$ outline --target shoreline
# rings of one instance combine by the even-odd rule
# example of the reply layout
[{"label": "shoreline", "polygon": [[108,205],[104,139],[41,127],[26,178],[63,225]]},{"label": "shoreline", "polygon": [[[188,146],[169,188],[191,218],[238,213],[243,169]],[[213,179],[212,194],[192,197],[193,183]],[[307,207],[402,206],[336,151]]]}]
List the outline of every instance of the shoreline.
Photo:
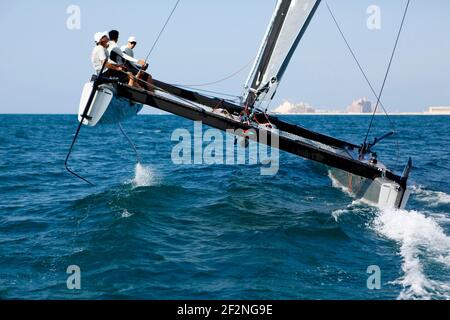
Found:
[{"label": "shoreline", "polygon": [[[318,113],[299,113],[295,114],[281,113],[272,113],[273,115],[292,116],[306,115],[309,116],[320,115],[320,116],[324,115],[341,116],[372,116],[372,114],[368,113],[340,113],[326,112],[322,113],[316,112]],[[396,113],[388,113],[389,116],[403,116],[401,115],[408,116],[412,116],[410,115],[419,116],[450,116],[450,114],[449,113],[445,113],[439,114],[439,113],[417,112],[400,112]],[[378,113],[374,115],[377,116],[386,116],[386,114],[380,114]]]}]

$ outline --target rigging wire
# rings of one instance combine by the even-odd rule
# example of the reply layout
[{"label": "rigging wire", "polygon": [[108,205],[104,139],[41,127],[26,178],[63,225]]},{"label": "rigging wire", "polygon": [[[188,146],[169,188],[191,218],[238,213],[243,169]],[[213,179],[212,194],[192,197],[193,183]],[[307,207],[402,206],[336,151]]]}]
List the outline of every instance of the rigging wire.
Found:
[{"label": "rigging wire", "polygon": [[230,79],[237,75],[246,69],[254,60],[253,57],[251,60],[238,70],[230,75],[221,79],[212,82],[197,84],[174,84],[175,86],[194,87],[201,87],[208,86],[220,83]]},{"label": "rigging wire", "polygon": [[400,27],[398,33],[392,53],[390,59],[386,72],[380,92],[378,96],[377,103],[372,116],[366,135],[363,146],[367,143],[367,140],[372,127],[373,121],[379,105],[380,104],[380,100],[383,93],[384,89],[390,70],[395,54],[399,41],[403,28],[404,24],[408,11],[410,3],[410,0],[408,0],[405,9]]},{"label": "rigging wire", "polygon": [[238,95],[209,90],[201,89],[198,87],[204,87],[224,82],[234,77],[243,71],[248,68],[248,66],[252,63],[253,59],[252,59],[248,62],[242,67],[235,72],[225,77],[215,81],[206,83],[196,84],[171,84],[171,85],[188,89],[192,89],[201,92],[212,94],[220,95],[226,97],[233,98],[235,99],[225,99],[225,101],[236,102],[234,103],[239,102],[240,103],[242,99],[242,95]]},{"label": "rigging wire", "polygon": [[[366,74],[354,52],[343,32],[338,21],[337,20],[331,8],[327,2],[326,4],[330,14],[333,19],[336,26],[340,34],[347,46],[349,50],[359,69],[364,77],[372,92],[378,100],[378,96]],[[383,105],[382,105],[380,100],[380,104],[388,117],[389,117],[387,112]]]},{"label": "rigging wire", "polygon": [[[331,16],[341,36],[350,52],[358,67],[364,77],[366,82],[377,100],[379,105],[381,106],[394,132],[397,132],[396,128],[395,123],[391,118],[389,114],[384,106],[381,102],[381,98],[376,92],[372,84],[368,78],[367,75],[359,61],[354,51],[350,45],[344,33],[331,8],[326,1],[326,5]],[[397,160],[398,160],[400,152],[399,142],[396,136],[397,154]],[[377,109],[376,107],[374,114],[375,114]],[[367,138],[366,136],[365,142],[367,142]]]},{"label": "rigging wire", "polygon": [[[228,76],[219,80],[207,83],[197,84],[173,84],[174,86],[187,87],[185,88],[194,87],[200,87],[212,85],[220,83],[225,81],[237,75],[247,68],[253,60],[252,58],[247,64],[235,72]],[[171,19],[177,8],[181,0],[177,0],[174,6],[165,23],[157,37],[152,47],[145,60],[147,62],[151,54],[155,48]],[[219,94],[223,96],[226,96],[238,99],[241,99],[241,96],[228,94],[214,91],[203,90],[197,89],[199,91],[207,92],[215,94]]]},{"label": "rigging wire", "polygon": [[158,42],[166,28],[172,17],[179,4],[181,0],[177,0],[177,1],[171,12],[164,25],[156,39],[152,47],[145,60],[145,62],[147,62],[151,54],[155,48]]}]

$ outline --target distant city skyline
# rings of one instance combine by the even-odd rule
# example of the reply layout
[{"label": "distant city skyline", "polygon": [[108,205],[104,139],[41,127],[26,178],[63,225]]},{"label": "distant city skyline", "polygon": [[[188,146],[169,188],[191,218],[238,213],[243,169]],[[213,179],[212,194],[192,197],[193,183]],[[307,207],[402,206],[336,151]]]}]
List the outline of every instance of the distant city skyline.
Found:
[{"label": "distant city skyline", "polygon": [[[173,6],[176,1],[135,1],[128,3],[100,0],[34,2],[20,0],[0,3],[0,25],[5,48],[0,53],[0,113],[76,113],[83,84],[88,81],[93,71],[90,61],[94,32],[115,29],[121,31],[121,45],[131,35],[138,37],[138,45],[135,51],[138,58],[145,58]],[[182,1],[150,58],[150,71],[155,78],[171,83],[196,84],[212,82],[226,77],[247,65],[242,71],[232,78],[214,85],[197,88],[238,95],[242,94],[245,81],[274,9],[276,1],[245,0],[199,1]],[[450,1],[444,0],[412,1],[382,100],[389,112],[424,111],[430,106],[450,106],[450,18]],[[354,62],[339,34],[323,1],[318,9],[287,70],[269,110],[275,109],[285,101],[307,101],[313,105],[336,109],[344,108],[359,97],[366,97],[372,101],[376,100]],[[400,23],[406,1],[328,0],[330,5],[375,89],[380,88]]]},{"label": "distant city skyline", "polygon": [[[283,114],[335,114],[373,114],[376,104],[364,97],[354,100],[350,105],[344,108],[317,107],[305,102],[293,103],[295,102],[285,101],[276,108],[272,110],[274,113]],[[446,115],[450,115],[450,105],[448,106],[430,106],[424,110],[412,112],[413,111],[405,111],[391,110],[389,114],[425,114]],[[378,115],[385,115],[383,108],[379,106],[376,113]]]}]

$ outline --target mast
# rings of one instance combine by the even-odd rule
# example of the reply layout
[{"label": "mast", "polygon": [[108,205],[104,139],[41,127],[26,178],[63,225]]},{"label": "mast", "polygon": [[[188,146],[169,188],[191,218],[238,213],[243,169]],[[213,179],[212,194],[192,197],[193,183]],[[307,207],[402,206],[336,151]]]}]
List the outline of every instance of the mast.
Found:
[{"label": "mast", "polygon": [[320,3],[320,0],[278,0],[273,17],[272,18],[251,72],[250,73],[245,87],[246,91],[245,104],[248,108],[252,108],[259,103],[265,100],[272,100],[275,94],[279,84],[294,53]]}]

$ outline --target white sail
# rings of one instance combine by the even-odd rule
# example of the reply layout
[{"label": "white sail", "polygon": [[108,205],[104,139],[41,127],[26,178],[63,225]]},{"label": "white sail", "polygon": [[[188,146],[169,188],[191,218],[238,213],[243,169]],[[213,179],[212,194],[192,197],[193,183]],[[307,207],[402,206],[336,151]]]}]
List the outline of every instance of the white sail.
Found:
[{"label": "white sail", "polygon": [[247,92],[246,103],[249,107],[253,107],[263,100],[272,100],[283,75],[297,46],[308,26],[321,0],[278,0],[275,11],[251,72],[247,81],[246,88]]}]

